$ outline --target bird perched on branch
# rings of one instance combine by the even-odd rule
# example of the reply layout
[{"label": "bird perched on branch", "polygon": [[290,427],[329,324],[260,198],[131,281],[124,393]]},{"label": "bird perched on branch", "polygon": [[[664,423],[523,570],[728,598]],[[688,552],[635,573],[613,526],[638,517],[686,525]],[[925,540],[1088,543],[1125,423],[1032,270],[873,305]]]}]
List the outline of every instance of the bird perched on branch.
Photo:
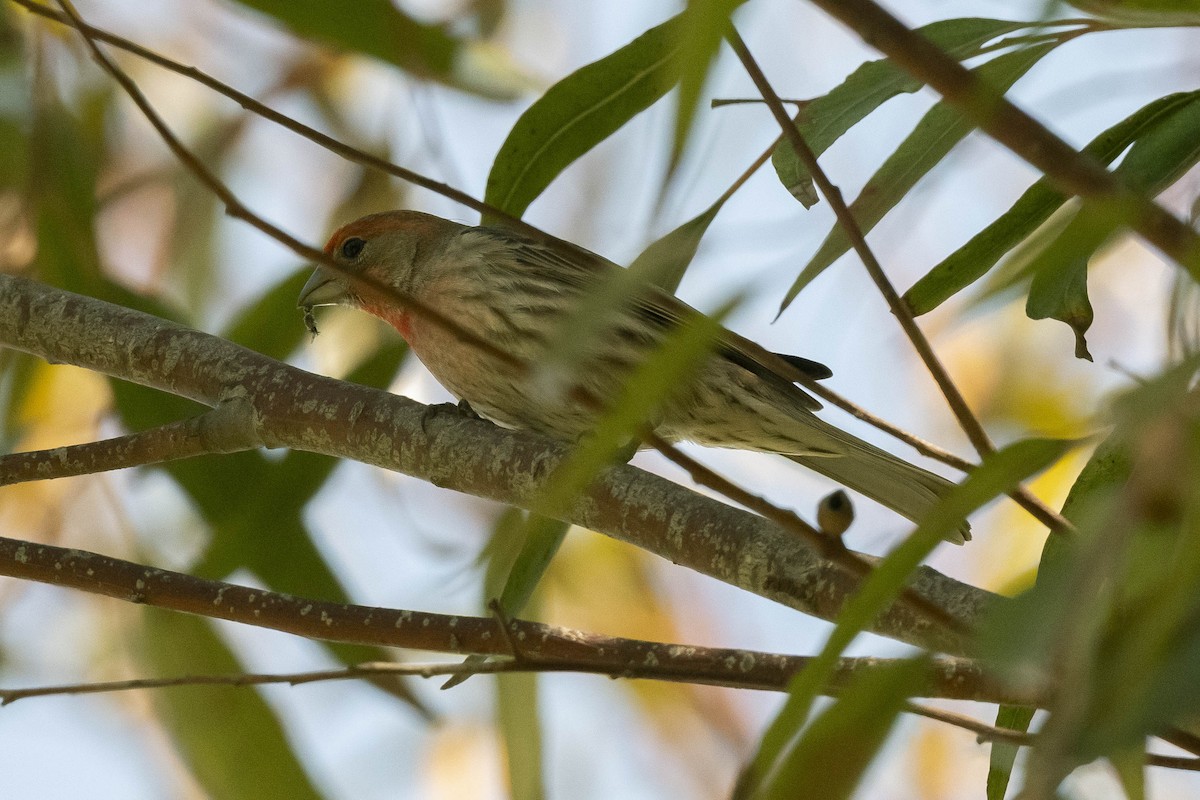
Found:
[{"label": "bird perched on branch", "polygon": [[[646,283],[619,302],[577,347],[572,379],[580,392],[548,392],[532,371],[514,365],[537,366],[563,337],[571,337],[579,306],[621,267],[567,242],[537,240],[499,227],[471,227],[419,212],[401,210],[372,214],[343,226],[330,239],[324,251],[347,271],[345,275],[319,266],[304,287],[298,302],[311,326],[312,307],[337,304],[359,307],[391,324],[441,384],[480,415],[504,427],[527,429],[562,440],[575,440],[589,430],[605,400],[613,398],[631,372],[683,321],[699,313],[668,293]],[[912,520],[918,520],[951,484],[817,418],[819,403],[795,384],[802,375],[819,380],[832,374],[824,365],[802,358],[772,353],[723,328],[712,353],[692,381],[676,390],[662,405],[654,429],[662,439],[780,454],[869,497]],[[961,539],[970,538],[964,523]]]}]

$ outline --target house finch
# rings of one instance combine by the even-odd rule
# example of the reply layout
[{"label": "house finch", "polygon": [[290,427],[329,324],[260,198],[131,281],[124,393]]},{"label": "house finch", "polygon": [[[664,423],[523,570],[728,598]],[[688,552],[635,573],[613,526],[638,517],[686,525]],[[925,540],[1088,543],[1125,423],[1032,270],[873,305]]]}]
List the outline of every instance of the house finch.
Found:
[{"label": "house finch", "polygon": [[[337,230],[324,249],[350,273],[395,290],[446,316],[467,331],[533,367],[543,362],[552,338],[572,335],[562,327],[582,300],[619,267],[597,255],[564,242],[547,243],[501,228],[468,226],[414,211],[392,211],[368,215]],[[735,333],[723,329],[714,352],[689,384],[678,389],[663,405],[654,430],[662,439],[781,454],[887,506],[911,520],[918,520],[951,483],[819,420],[814,413],[821,406],[778,369],[778,359],[816,379],[832,374],[824,365],[798,357],[773,355]],[[480,415],[504,427],[532,430],[562,440],[574,440],[589,431],[597,413],[597,403],[582,403],[577,392],[549,392],[534,370],[517,370],[449,328],[329,269],[318,267],[304,287],[298,302],[311,326],[312,307],[341,304],[359,307],[391,324],[441,384]],[[624,302],[585,342],[572,377],[585,396],[601,401],[614,397],[636,365],[659,345],[674,325],[696,311],[664,291],[646,285]],[[970,538],[965,524],[960,535]]]}]

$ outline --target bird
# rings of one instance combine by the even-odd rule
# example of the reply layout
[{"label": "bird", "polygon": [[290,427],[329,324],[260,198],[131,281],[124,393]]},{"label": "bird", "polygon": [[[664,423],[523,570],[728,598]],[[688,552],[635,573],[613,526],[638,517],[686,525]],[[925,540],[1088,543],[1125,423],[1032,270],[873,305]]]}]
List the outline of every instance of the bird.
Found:
[{"label": "bird", "polygon": [[[568,335],[579,305],[623,267],[564,240],[532,237],[506,226],[471,226],[413,210],[391,210],[367,215],[336,229],[323,250],[344,272],[318,265],[297,299],[310,331],[316,332],[312,308],[333,305],[354,306],[391,324],[437,381],[476,414],[504,428],[529,430],[562,441],[576,441],[590,432],[599,412],[596,402],[615,397],[629,375],[678,325],[700,313],[667,291],[646,283],[632,293],[576,346],[578,359],[571,377],[580,392],[550,392],[534,371],[513,369],[513,361],[534,366],[544,361],[554,342]],[[825,365],[802,357],[774,353],[723,327],[713,350],[692,379],[664,400],[652,428],[662,440],[780,454],[917,522],[954,484],[819,419],[820,404],[794,381],[797,372],[818,380],[833,375]],[[454,323],[451,327],[401,300],[409,297]],[[971,537],[966,522],[949,540],[962,544]],[[509,359],[498,358],[492,348],[508,353]]]}]

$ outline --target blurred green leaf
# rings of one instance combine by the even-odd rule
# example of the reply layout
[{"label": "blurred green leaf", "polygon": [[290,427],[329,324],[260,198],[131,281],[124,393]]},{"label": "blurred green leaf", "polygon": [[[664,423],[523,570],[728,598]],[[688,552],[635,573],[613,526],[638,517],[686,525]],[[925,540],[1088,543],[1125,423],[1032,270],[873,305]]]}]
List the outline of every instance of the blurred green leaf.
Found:
[{"label": "blurred green leaf", "polygon": [[1068,0],[1070,5],[1123,26],[1140,27],[1167,27],[1200,26],[1200,3],[1195,0]]},{"label": "blurred green leaf", "polygon": [[507,616],[515,616],[523,612],[535,589],[561,545],[570,527],[568,523],[537,514],[530,514],[524,519],[519,538],[522,542],[518,554],[507,573],[502,589],[496,594],[488,595],[499,599],[501,611]]},{"label": "blurred green leaf", "polygon": [[422,23],[404,13],[391,0],[238,0],[241,4],[274,18],[297,35],[387,62],[417,77],[433,80],[461,89],[487,95],[494,94],[490,83],[477,82],[462,65],[468,43],[453,36],[442,26]]},{"label": "blurred green leaf", "polygon": [[[261,800],[267,790],[271,796],[299,800],[321,798],[290,746],[281,724],[256,689],[243,687],[177,687],[157,690],[152,695],[158,715],[186,763],[208,796],[231,800]],[[244,669],[214,631],[208,619],[146,607],[143,611],[143,649],[153,675],[172,676],[241,673]]]},{"label": "blurred green leaf", "polygon": [[923,656],[879,668],[866,671],[851,682],[832,705],[815,719],[795,745],[788,749],[773,772],[757,792],[749,796],[758,800],[793,800],[799,796],[835,800],[851,797],[866,770],[880,750],[909,697],[922,691],[928,679],[928,660]]},{"label": "blurred green leaf", "polygon": [[681,15],[681,45],[678,56],[680,63],[680,82],[672,148],[669,161],[668,175],[673,174],[681,156],[693,123],[701,93],[721,44],[730,28],[731,14],[746,0],[688,0],[687,10]]},{"label": "blurred green leaf", "polygon": [[[986,800],[1004,800],[1010,781],[1015,761],[1020,749],[1017,745],[999,741],[993,741],[990,746],[990,760],[986,788]],[[1022,732],[1027,732],[1036,709],[1030,708],[1001,705],[997,712],[995,727]]]},{"label": "blurred green leaf", "polygon": [[[863,64],[830,92],[807,103],[795,119],[807,144],[818,157],[843,134],[889,99],[901,94],[916,92],[923,84],[884,58]],[[1031,23],[981,18],[962,18],[935,22],[918,29],[919,33],[956,59],[963,60],[980,54],[988,43],[1003,35],[1030,27]],[[771,161],[783,186],[807,208],[818,201],[809,173],[785,139],[776,148]]]},{"label": "blurred green leaf", "polygon": [[[879,221],[907,195],[917,182],[945,158],[953,148],[975,129],[975,124],[956,107],[942,100],[934,106],[866,184],[858,197],[849,207],[864,234],[870,232]],[[1055,49],[1060,42],[1053,40],[1042,44],[1026,47],[1000,55],[973,70],[976,76],[999,94],[1004,94],[1039,61]],[[843,226],[835,223],[816,253],[804,268],[788,292],[783,303],[785,308],[798,293],[851,247]]]},{"label": "blurred green leaf", "polygon": [[1145,780],[1146,755],[1144,747],[1140,747],[1113,754],[1108,758],[1116,773],[1128,800],[1146,800]]},{"label": "blurred green leaf", "polygon": [[728,198],[723,196],[706,210],[649,245],[634,261],[629,267],[630,274],[640,280],[659,287],[670,293],[674,293],[693,259],[704,235],[720,209]]},{"label": "blurred green leaf", "polygon": [[518,217],[564,169],[660,98],[679,81],[682,17],[678,16],[648,31],[615,52],[568,75],[553,86],[520,117],[497,154],[488,178],[484,201]]},{"label": "blurred green leaf", "polygon": [[103,293],[94,226],[96,185],[104,149],[103,119],[111,95],[106,92],[79,99],[80,114],[76,116],[59,102],[45,76],[39,75],[30,146],[30,173],[39,177],[29,184],[31,206],[34,210],[38,249],[35,264],[39,278],[45,282],[76,293],[99,296]]},{"label": "blurred green leaf", "polygon": [[530,673],[496,674],[498,721],[506,752],[509,795],[513,800],[542,800],[546,795],[542,772],[542,738],[539,709],[538,674]]},{"label": "blurred green leaf", "polygon": [[518,610],[524,605],[545,573],[569,526],[555,518],[608,464],[629,458],[629,449],[644,424],[652,418],[665,397],[691,378],[709,354],[721,329],[720,322],[732,308],[731,303],[712,316],[697,315],[666,335],[659,346],[634,370],[611,405],[598,417],[591,431],[554,471],[537,501],[538,511],[528,514],[522,530],[516,527],[505,535],[511,541],[521,541],[521,549],[507,577],[501,596],[501,607],[507,613]]},{"label": "blurred green leaf", "polygon": [[936,546],[956,530],[970,513],[1011,489],[1021,481],[1045,468],[1061,457],[1072,444],[1068,440],[1028,439],[1019,441],[991,454],[957,486],[940,499],[913,532],[877,565],[841,610],[834,630],[821,653],[790,682],[788,699],[763,736],[757,753],[743,774],[741,783],[749,791],[760,783],[805,724],[815,700],[830,681],[842,652],[851,642],[889,603],[894,602],[913,571]]},{"label": "blurred green leaf", "polygon": [[[985,274],[1008,252],[1050,218],[1066,202],[1066,197],[1043,178],[1027,189],[1012,207],[961,247],[934,267],[905,293],[904,298],[915,315],[925,314]],[[1084,148],[1083,152],[1104,165],[1110,164],[1134,142],[1178,111],[1200,98],[1200,91],[1174,94],[1155,100],[1101,133]]]}]

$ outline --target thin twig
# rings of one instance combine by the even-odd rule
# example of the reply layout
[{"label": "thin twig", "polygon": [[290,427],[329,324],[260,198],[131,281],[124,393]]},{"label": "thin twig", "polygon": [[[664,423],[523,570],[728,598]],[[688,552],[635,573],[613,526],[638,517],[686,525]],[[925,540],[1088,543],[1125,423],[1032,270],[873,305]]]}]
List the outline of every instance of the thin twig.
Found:
[{"label": "thin twig", "polygon": [[[995,447],[921,330],[911,312],[889,280],[838,189],[824,172],[794,121],[787,113],[778,96],[736,30],[730,28],[727,38],[799,158],[830,205],[853,248],[859,256],[874,283],[945,398],[959,424],[979,454],[985,456],[995,451]],[[1013,492],[1013,497],[1053,531],[1062,532],[1074,530],[1070,523],[1024,490]]]},{"label": "thin twig", "polygon": [[46,480],[148,465],[208,454],[240,452],[264,446],[256,431],[252,406],[243,400],[237,399],[223,403],[191,419],[176,421],[148,430],[96,442],[0,456],[0,486],[35,480]]}]

